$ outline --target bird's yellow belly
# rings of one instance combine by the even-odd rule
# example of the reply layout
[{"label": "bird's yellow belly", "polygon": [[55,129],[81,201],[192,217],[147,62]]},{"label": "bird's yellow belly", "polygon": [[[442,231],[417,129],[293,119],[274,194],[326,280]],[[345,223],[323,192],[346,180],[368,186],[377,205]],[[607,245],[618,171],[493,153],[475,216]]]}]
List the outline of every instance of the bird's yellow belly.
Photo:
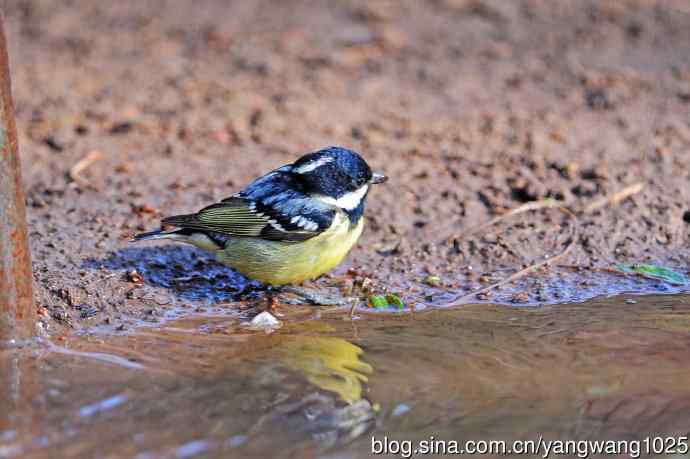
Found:
[{"label": "bird's yellow belly", "polygon": [[224,250],[216,252],[218,260],[252,279],[276,286],[293,283],[315,278],[329,271],[339,264],[357,241],[363,229],[363,219],[352,229],[345,214],[338,213],[331,227],[319,235],[303,242],[289,243],[251,238],[238,238],[230,240]]}]

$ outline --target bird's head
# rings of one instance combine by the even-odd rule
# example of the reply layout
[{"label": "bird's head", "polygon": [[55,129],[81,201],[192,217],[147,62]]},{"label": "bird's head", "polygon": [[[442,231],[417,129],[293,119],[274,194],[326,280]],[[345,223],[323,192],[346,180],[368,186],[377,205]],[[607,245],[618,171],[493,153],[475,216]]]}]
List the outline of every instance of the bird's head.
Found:
[{"label": "bird's head", "polygon": [[370,185],[382,183],[388,179],[385,175],[372,172],[365,160],[357,152],[339,147],[330,147],[305,155],[292,164],[291,171],[299,176],[308,193],[321,200],[347,210],[356,209],[366,197]]}]

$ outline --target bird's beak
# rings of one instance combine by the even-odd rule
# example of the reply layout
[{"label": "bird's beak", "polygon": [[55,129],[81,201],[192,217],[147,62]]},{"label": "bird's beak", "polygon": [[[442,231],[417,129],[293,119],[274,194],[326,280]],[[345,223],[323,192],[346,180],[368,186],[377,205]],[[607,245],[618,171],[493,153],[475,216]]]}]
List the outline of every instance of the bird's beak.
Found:
[{"label": "bird's beak", "polygon": [[389,178],[383,174],[374,172],[370,181],[371,184],[380,184],[386,182]]}]

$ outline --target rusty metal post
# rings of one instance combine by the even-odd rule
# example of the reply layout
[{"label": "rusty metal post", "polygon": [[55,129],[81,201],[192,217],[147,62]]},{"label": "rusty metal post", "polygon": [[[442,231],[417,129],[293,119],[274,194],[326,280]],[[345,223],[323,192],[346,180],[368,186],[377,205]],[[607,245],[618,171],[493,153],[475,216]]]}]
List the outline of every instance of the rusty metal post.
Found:
[{"label": "rusty metal post", "polygon": [[2,15],[0,12],[0,346],[17,343],[29,339],[34,335],[36,314],[33,303],[32,282],[32,275],[27,237],[24,199],[20,174],[20,164],[13,110],[8,56]]}]

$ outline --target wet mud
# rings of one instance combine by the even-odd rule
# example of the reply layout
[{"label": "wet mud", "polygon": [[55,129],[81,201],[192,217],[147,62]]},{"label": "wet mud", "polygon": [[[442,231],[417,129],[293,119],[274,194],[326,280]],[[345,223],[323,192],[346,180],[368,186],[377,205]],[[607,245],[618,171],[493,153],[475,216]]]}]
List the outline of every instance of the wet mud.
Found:
[{"label": "wet mud", "polygon": [[[169,7],[165,1],[109,3],[8,0],[6,10],[18,127],[26,184],[36,297],[43,328],[53,332],[104,325],[125,329],[135,322],[212,308],[235,314],[246,306],[247,281],[198,252],[185,247],[127,244],[135,232],[156,228],[161,216],[191,211],[235,192],[253,178],[314,149],[333,144],[353,147],[392,179],[370,195],[363,238],[342,266],[312,286],[343,293],[365,283],[372,292],[396,291],[409,305],[434,306],[492,283],[560,251],[567,242],[570,223],[555,208],[521,214],[468,237],[468,230],[527,202],[548,199],[561,201],[578,214],[579,231],[569,253],[555,264],[473,301],[531,304],[566,302],[619,291],[658,291],[659,283],[599,276],[599,270],[620,262],[653,262],[684,272],[688,267],[690,207],[686,153],[690,145],[690,13],[684,0],[575,1],[571,0],[386,2],[188,2]],[[617,202],[615,194],[639,183],[639,191]]]}]

